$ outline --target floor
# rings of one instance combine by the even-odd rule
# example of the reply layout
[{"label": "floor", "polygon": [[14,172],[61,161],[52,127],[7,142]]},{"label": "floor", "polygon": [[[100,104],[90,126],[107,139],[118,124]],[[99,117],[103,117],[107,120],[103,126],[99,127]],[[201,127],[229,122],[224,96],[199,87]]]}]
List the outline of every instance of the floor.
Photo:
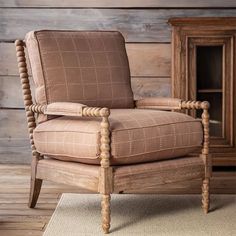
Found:
[{"label": "floor", "polygon": [[[55,208],[62,192],[86,192],[83,190],[75,189],[75,188],[44,181],[40,197],[36,209],[28,209],[27,204],[29,189],[29,179],[30,167],[27,165],[11,165],[1,164],[0,167],[0,236],[41,236]],[[212,179],[211,186],[211,192],[226,193],[236,193],[236,177],[228,173],[223,172],[221,173],[215,173]],[[198,181],[193,181],[190,183],[184,183],[166,186],[156,190],[153,192],[166,193],[182,193],[180,194],[189,193],[200,193],[200,180]]]}]

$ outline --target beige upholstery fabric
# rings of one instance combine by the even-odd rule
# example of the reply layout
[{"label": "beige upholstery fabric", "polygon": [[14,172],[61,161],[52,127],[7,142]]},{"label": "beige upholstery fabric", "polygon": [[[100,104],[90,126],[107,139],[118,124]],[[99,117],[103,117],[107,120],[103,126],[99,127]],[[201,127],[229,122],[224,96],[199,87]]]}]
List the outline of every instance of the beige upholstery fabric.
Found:
[{"label": "beige upholstery fabric", "polygon": [[[111,109],[111,114],[109,118],[111,129],[111,158],[112,164],[121,164],[145,162],[178,157],[186,155],[201,145],[203,136],[201,123],[191,117],[181,113],[163,111],[136,109]],[[89,163],[99,164],[100,142],[100,118],[76,117],[61,117],[47,121],[38,125],[34,131],[34,139],[37,150],[42,153],[59,159],[84,162]]]},{"label": "beige upholstery fabric", "polygon": [[42,104],[49,104],[53,102],[76,102],[91,106],[96,106],[112,108],[134,108],[133,95],[130,83],[130,76],[128,60],[125,48],[125,42],[123,36],[118,32],[112,31],[106,32],[86,31],[60,31],[44,30],[40,31],[29,32],[26,37],[26,44],[28,51],[34,81],[36,86],[36,90],[35,94],[37,103]]},{"label": "beige upholstery fabric", "polygon": [[175,98],[150,97],[151,98],[146,98],[136,101],[136,106],[142,108],[149,107],[153,107],[166,110],[175,109],[181,109],[181,99]]},{"label": "beige upholstery fabric", "polygon": [[76,103],[62,102],[58,102],[56,103],[52,103],[48,105],[47,106],[45,112],[44,110],[44,114],[52,115],[56,115],[61,116],[59,115],[76,116],[82,116],[82,108],[87,106],[79,103]]}]

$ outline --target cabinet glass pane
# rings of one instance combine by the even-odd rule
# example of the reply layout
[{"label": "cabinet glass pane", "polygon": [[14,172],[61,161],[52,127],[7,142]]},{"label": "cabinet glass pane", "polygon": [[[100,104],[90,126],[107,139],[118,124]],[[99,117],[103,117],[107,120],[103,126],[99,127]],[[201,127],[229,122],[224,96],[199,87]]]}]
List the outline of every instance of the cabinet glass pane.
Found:
[{"label": "cabinet glass pane", "polygon": [[[222,59],[223,51],[222,46],[198,46],[197,49],[197,100],[203,101],[205,100],[210,102],[211,106],[209,111],[210,115],[210,135],[213,137],[223,137],[222,122],[222,91],[222,65],[223,57]],[[200,117],[202,113],[198,111],[196,116]]]},{"label": "cabinet glass pane", "polygon": [[199,90],[204,89],[222,89],[222,61],[223,47],[221,46],[198,46],[197,49],[197,87]]}]

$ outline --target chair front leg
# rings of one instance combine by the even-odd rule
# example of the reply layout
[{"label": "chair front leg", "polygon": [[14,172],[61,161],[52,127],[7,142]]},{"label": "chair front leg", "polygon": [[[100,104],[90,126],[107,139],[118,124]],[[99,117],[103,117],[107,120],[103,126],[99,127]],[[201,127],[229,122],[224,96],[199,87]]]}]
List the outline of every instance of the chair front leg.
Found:
[{"label": "chair front leg", "polygon": [[209,212],[210,202],[210,192],[209,194],[210,185],[209,187],[210,182],[210,178],[206,178],[203,180],[202,187],[202,207],[205,214],[207,214]]},{"label": "chair front leg", "polygon": [[102,167],[100,168],[99,187],[99,191],[101,195],[102,199],[101,200],[101,208],[102,224],[102,228],[104,233],[107,234],[109,233],[111,218],[111,211],[110,206],[111,194],[113,190],[113,171],[112,167]]},{"label": "chair front leg", "polygon": [[110,132],[109,127],[110,127],[108,119],[109,114],[107,115],[102,117],[101,128],[101,146],[100,148],[101,152],[100,156],[101,160],[100,164],[101,164],[100,170],[99,187],[99,191],[102,195],[101,208],[102,208],[101,212],[102,216],[102,228],[104,233],[107,234],[109,233],[111,217],[110,202],[111,198],[110,194],[112,193],[113,189],[113,170],[111,166],[110,168]]},{"label": "chair front leg", "polygon": [[208,110],[210,106],[208,102],[204,101],[205,102],[195,101],[182,101],[181,104],[181,108],[184,109],[202,109],[203,111],[202,115],[203,135],[203,144],[202,151],[200,155],[204,163],[205,169],[205,174],[203,179],[202,188],[202,207],[205,213],[208,213],[210,205],[210,192],[209,194],[210,186],[210,180],[212,168],[211,160],[211,156],[209,153],[209,142],[210,138],[209,133],[209,115]]},{"label": "chair front leg", "polygon": [[209,210],[210,206],[210,181],[212,165],[211,162],[211,155],[209,155],[209,144],[210,140],[209,129],[209,115],[208,111],[209,107],[209,104],[206,103],[202,105],[203,112],[202,115],[202,121],[204,134],[204,138],[202,152],[201,156],[203,159],[205,166],[205,178],[203,179],[202,188],[202,207],[205,214],[207,214]]},{"label": "chair front leg", "polygon": [[111,198],[110,194],[102,194],[102,198],[101,205],[102,208],[101,212],[102,216],[102,228],[104,233],[107,234],[109,233],[111,217],[110,202]]}]

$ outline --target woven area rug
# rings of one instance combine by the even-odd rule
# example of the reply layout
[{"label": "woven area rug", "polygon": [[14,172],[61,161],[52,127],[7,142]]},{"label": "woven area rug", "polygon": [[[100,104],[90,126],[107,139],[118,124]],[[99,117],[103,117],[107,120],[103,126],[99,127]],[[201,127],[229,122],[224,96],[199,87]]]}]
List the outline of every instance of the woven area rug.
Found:
[{"label": "woven area rug", "polygon": [[[161,235],[166,236],[186,236],[236,236],[236,199],[235,195],[212,195],[211,198],[212,203],[211,208],[211,212],[206,216],[201,209],[201,195],[112,195],[112,214],[111,231],[110,235],[119,236],[134,236],[138,235],[147,236]],[[103,235],[100,225],[101,221],[100,210],[100,196],[89,194],[63,194],[53,215],[45,231],[44,236],[95,236]]]}]

